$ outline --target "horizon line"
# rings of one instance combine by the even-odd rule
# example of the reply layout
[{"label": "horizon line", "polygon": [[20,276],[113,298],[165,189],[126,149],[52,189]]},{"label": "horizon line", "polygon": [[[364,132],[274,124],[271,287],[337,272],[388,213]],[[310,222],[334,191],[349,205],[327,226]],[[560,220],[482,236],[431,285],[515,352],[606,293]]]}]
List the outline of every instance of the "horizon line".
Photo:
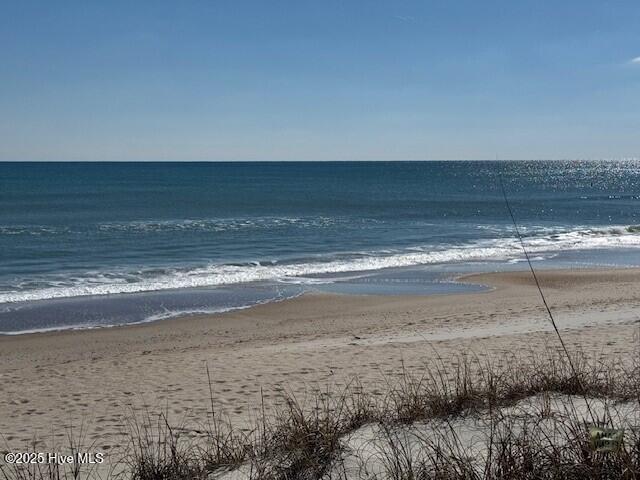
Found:
[{"label": "horizon line", "polygon": [[574,158],[569,157],[565,158],[471,158],[449,159],[341,159],[285,160],[268,159],[254,160],[247,159],[233,160],[225,160],[215,159],[211,160],[197,159],[182,160],[164,159],[131,159],[91,160],[69,159],[64,160],[58,159],[40,160],[42,159],[22,159],[16,160],[0,159],[0,163],[349,163],[387,163],[396,162],[400,163],[443,162],[500,162],[505,161],[512,162],[543,161],[547,162],[576,161],[608,161],[612,162],[621,161],[640,161],[640,157],[587,158]]}]

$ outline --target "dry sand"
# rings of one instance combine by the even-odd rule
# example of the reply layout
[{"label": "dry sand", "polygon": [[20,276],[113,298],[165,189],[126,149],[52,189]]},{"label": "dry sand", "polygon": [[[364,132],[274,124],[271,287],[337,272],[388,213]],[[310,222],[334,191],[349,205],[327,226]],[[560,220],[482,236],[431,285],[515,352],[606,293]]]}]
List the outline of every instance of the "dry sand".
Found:
[{"label": "dry sand", "polygon": [[[24,448],[36,435],[51,446],[52,432],[64,436],[66,427],[85,425],[85,441],[98,450],[107,451],[122,442],[128,416],[133,411],[166,409],[173,420],[188,419],[188,423],[203,419],[211,404],[205,366],[210,368],[216,405],[232,418],[245,423],[258,416],[261,388],[266,402],[275,404],[285,390],[300,398],[316,389],[340,389],[356,376],[369,390],[383,389],[383,378],[397,376],[403,363],[406,369],[418,369],[433,358],[434,348],[446,360],[468,350],[480,356],[492,356],[498,362],[510,353],[540,354],[545,349],[559,347],[528,272],[470,275],[464,281],[494,286],[486,293],[424,296],[352,296],[312,294],[286,301],[219,315],[174,319],[149,324],[93,330],[42,333],[0,337],[0,433],[13,449]],[[629,358],[638,353],[638,332],[640,328],[640,269],[541,271],[541,281],[569,349]]]}]

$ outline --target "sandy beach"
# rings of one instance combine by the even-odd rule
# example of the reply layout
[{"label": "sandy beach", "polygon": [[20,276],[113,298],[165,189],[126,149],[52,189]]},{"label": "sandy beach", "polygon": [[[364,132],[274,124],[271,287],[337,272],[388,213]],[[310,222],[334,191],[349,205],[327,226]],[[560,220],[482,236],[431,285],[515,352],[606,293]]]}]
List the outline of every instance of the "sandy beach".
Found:
[{"label": "sandy beach", "polygon": [[[491,357],[495,362],[508,361],[508,354],[536,355],[560,347],[528,272],[467,275],[462,281],[491,286],[485,293],[424,296],[358,296],[310,294],[291,300],[213,316],[188,317],[125,327],[6,336],[0,338],[2,361],[0,365],[0,433],[5,442],[15,448],[26,447],[36,436],[47,443],[66,434],[65,428],[85,426],[85,441],[104,452],[122,443],[128,415],[136,411],[165,409],[175,421],[197,422],[211,406],[205,365],[210,369],[215,405],[235,420],[249,424],[258,414],[262,390],[265,403],[273,405],[285,390],[301,398],[317,389],[340,389],[356,377],[370,389],[384,388],[384,379],[398,375],[402,366],[413,371],[432,360],[436,350],[445,361],[460,353],[471,352],[481,357]],[[612,270],[561,270],[540,272],[540,280],[568,347],[596,355],[619,356],[623,361],[638,352],[640,321],[640,269]]]}]

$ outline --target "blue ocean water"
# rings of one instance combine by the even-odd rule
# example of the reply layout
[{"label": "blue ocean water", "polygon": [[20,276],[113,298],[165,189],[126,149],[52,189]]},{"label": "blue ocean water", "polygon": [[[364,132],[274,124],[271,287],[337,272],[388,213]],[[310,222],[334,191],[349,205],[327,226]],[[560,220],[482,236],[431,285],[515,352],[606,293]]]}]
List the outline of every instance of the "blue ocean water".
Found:
[{"label": "blue ocean water", "polygon": [[457,272],[522,268],[523,257],[498,183],[501,176],[530,253],[540,266],[640,265],[640,163],[594,161],[460,162],[196,163],[0,163],[0,332],[5,333],[61,328],[85,327],[147,321],[183,314],[221,311],[294,296],[311,289],[357,293],[405,294],[446,293],[474,289],[451,281]]}]

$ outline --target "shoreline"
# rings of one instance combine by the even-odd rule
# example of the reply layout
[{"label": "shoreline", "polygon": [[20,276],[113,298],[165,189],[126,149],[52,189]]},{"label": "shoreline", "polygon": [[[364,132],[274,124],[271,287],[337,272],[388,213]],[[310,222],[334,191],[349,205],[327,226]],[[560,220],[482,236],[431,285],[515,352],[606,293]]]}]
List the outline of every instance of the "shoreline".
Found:
[{"label": "shoreline", "polygon": [[[499,363],[511,352],[539,355],[544,349],[557,347],[555,337],[529,272],[464,274],[459,281],[487,284],[493,288],[475,293],[398,296],[345,295],[317,293],[221,314],[171,318],[142,324],[84,330],[72,330],[0,336],[3,361],[0,367],[0,432],[11,445],[27,445],[35,434],[44,438],[54,430],[64,436],[66,427],[86,422],[88,438],[106,451],[122,442],[123,413],[166,407],[171,415],[193,422],[211,407],[205,367],[211,368],[215,399],[226,416],[244,422],[250,422],[262,392],[265,402],[276,403],[284,390],[302,396],[316,389],[342,388],[354,379],[374,388],[387,376],[396,377],[403,367],[414,371],[432,360],[434,348],[445,361],[467,351]],[[637,348],[640,314],[640,268],[614,269],[542,270],[537,272],[568,348],[627,359]]]},{"label": "shoreline", "polygon": [[[379,294],[340,292],[336,291],[325,291],[321,289],[311,289],[282,298],[274,298],[247,305],[243,305],[235,307],[224,307],[218,311],[190,313],[184,312],[158,319],[156,315],[146,319],[124,323],[118,323],[82,326],[71,325],[56,327],[46,327],[20,331],[0,332],[0,338],[7,337],[16,337],[26,335],[35,335],[61,332],[90,331],[143,325],[172,320],[180,320],[198,317],[215,317],[239,311],[252,309],[266,305],[291,301],[301,297],[320,295],[336,296],[341,297],[347,296],[352,297],[421,297],[463,295],[471,293],[483,293],[483,291],[473,292],[457,291],[417,294]],[[454,276],[450,283],[465,285],[476,285],[488,291],[493,288],[489,285],[483,285],[462,281],[466,277],[474,275],[477,273],[465,273]],[[103,296],[85,296],[56,299],[38,300],[36,302],[97,298],[101,299],[109,295]],[[163,290],[147,292],[138,292],[130,294],[115,294],[119,296],[125,295],[162,294]],[[240,283],[237,287],[242,288]]]},{"label": "shoreline", "polygon": [[[403,298],[417,298],[440,297],[466,295],[487,293],[496,289],[494,276],[498,277],[503,274],[521,273],[528,274],[529,270],[505,270],[501,271],[462,273],[457,274],[451,279],[451,283],[481,287],[484,290],[476,291],[458,291],[416,294],[377,294],[324,291],[320,289],[305,291],[288,297],[265,300],[249,305],[224,308],[219,311],[191,313],[186,312],[168,316],[164,318],[153,318],[125,323],[115,323],[102,325],[46,327],[39,329],[5,332],[0,332],[0,339],[7,337],[19,337],[27,335],[37,335],[73,332],[96,331],[131,327],[170,321],[179,321],[205,317],[217,317],[245,310],[251,310],[266,305],[287,302],[303,297],[315,296],[360,297],[376,298],[380,297]],[[598,267],[594,268],[580,267],[569,269],[558,267],[538,268],[537,272],[549,271],[553,272],[568,271],[588,274],[592,272],[596,274],[607,271],[640,271],[640,267]],[[163,291],[154,291],[149,293],[157,294]],[[85,297],[72,297],[72,299]],[[473,279],[485,279],[478,281]]]}]

